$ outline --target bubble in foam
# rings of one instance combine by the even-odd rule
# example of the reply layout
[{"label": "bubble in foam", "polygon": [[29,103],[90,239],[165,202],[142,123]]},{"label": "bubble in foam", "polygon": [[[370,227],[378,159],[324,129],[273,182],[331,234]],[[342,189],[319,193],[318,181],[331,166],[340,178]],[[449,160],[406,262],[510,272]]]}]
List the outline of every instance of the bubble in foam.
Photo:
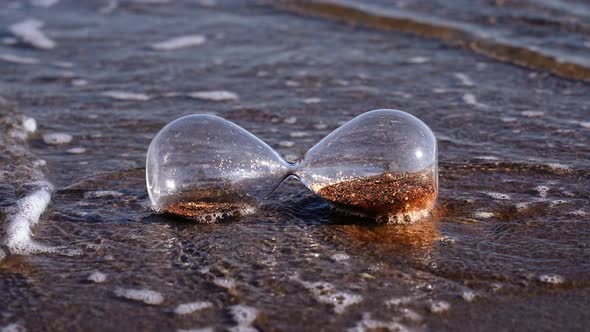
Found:
[{"label": "bubble in foam", "polygon": [[363,299],[362,296],[348,292],[338,290],[330,283],[321,281],[317,282],[307,282],[297,278],[293,278],[296,280],[303,286],[310,291],[316,300],[321,303],[332,305],[335,313],[342,314],[349,306],[361,303]]},{"label": "bubble in foam", "polygon": [[562,284],[565,280],[562,276],[555,274],[545,274],[539,276],[539,281],[543,283],[555,285]]},{"label": "bubble in foam", "polygon": [[544,198],[547,197],[547,194],[549,190],[549,187],[545,186],[537,186],[536,188],[535,186],[535,191],[537,191],[538,192],[540,197]]},{"label": "bubble in foam", "polygon": [[216,90],[214,91],[200,91],[191,93],[188,95],[192,98],[204,100],[215,101],[234,101],[239,99],[239,96],[235,93],[230,91],[222,90]]},{"label": "bubble in foam", "polygon": [[461,295],[462,298],[467,302],[471,302],[475,299],[476,295],[472,290],[464,290]]},{"label": "bubble in foam", "polygon": [[236,286],[236,284],[234,280],[226,278],[215,278],[213,281],[214,284],[219,287],[227,289],[234,289]]},{"label": "bubble in foam", "polygon": [[531,118],[536,117],[542,117],[544,116],[544,112],[542,111],[523,111],[522,113],[521,111],[521,115]]},{"label": "bubble in foam", "polygon": [[509,200],[510,198],[511,197],[507,194],[495,192],[485,192],[483,193],[490,197],[499,200]]},{"label": "bubble in foam", "polygon": [[89,191],[84,193],[83,195],[85,199],[106,198],[114,198],[119,197],[123,195],[122,193],[117,191],[106,190],[104,191]]},{"label": "bubble in foam", "polygon": [[522,212],[528,209],[529,208],[531,203],[527,202],[521,202],[516,204],[515,203],[515,207],[518,212]]},{"label": "bubble in foam", "polygon": [[430,302],[429,311],[436,314],[439,314],[447,312],[450,308],[450,303],[449,303],[445,301],[435,301],[431,303]]},{"label": "bubble in foam", "polygon": [[107,275],[99,271],[95,271],[88,276],[88,280],[94,283],[104,283],[107,279]]},{"label": "bubble in foam", "polygon": [[414,296],[403,296],[405,297],[392,298],[388,300],[385,301],[385,305],[389,307],[396,307],[410,304],[414,301],[418,299],[420,297]]},{"label": "bubble in foam", "polygon": [[286,118],[283,122],[287,124],[295,124],[297,121],[297,117],[293,116]]},{"label": "bubble in foam", "polygon": [[69,149],[65,152],[67,152],[71,154],[82,154],[86,152],[86,149],[82,147],[76,147],[74,148]]},{"label": "bubble in foam", "polygon": [[446,235],[444,235],[439,238],[439,242],[445,245],[451,245],[455,244],[456,240],[456,238]]},{"label": "bubble in foam", "polygon": [[23,127],[27,133],[31,134],[37,131],[37,123],[35,119],[30,117],[24,117],[23,122]]},{"label": "bubble in foam", "polygon": [[401,311],[403,315],[403,318],[407,321],[413,322],[415,323],[423,321],[424,318],[419,314],[415,311],[411,309],[407,308],[403,308],[399,311]]},{"label": "bubble in foam", "polygon": [[547,166],[554,172],[558,174],[563,174],[570,173],[572,170],[570,166],[564,164],[556,163],[547,163],[546,166]]},{"label": "bubble in foam", "polygon": [[189,314],[205,309],[212,308],[213,306],[214,305],[210,302],[206,301],[203,301],[199,302],[194,302],[182,304],[179,305],[175,308],[174,313],[178,315],[185,315]]},{"label": "bubble in foam", "polygon": [[587,215],[587,214],[584,210],[580,209],[576,210],[575,210],[567,214],[574,216],[580,216],[582,217]]},{"label": "bubble in foam", "polygon": [[164,302],[164,296],[160,293],[152,290],[146,289],[133,289],[117,288],[115,291],[115,295],[121,298],[145,303],[151,305],[158,305]]},{"label": "bubble in foam", "polygon": [[70,143],[73,139],[73,138],[70,134],[64,133],[51,133],[43,135],[43,140],[45,144],[52,145],[59,145],[66,144]]},{"label": "bubble in foam", "polygon": [[214,329],[211,327],[206,327],[204,328],[185,329],[178,329],[177,332],[214,332]]},{"label": "bubble in foam", "polygon": [[478,212],[477,212],[473,215],[478,218],[482,218],[487,219],[487,218],[491,218],[495,215],[491,212],[482,211]]},{"label": "bubble in foam", "polygon": [[234,305],[229,308],[231,314],[233,319],[238,325],[247,326],[252,324],[256,319],[258,315],[258,310],[253,307],[242,305]]},{"label": "bubble in foam", "polygon": [[340,262],[345,261],[350,259],[350,256],[347,254],[342,253],[338,253],[336,254],[332,254],[334,255],[330,256],[330,259],[335,262]]},{"label": "bubble in foam", "polygon": [[353,327],[346,330],[349,332],[359,332],[382,331],[394,331],[396,332],[409,331],[409,329],[403,325],[395,321],[384,321],[376,320],[371,317],[370,313],[364,313],[361,320],[357,322],[357,324]]}]

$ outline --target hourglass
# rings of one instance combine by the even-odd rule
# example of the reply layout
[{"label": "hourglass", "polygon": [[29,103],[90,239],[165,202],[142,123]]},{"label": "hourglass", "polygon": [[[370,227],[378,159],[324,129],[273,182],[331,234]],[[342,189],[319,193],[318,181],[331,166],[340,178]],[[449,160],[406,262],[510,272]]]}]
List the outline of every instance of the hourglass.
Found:
[{"label": "hourglass", "polygon": [[163,128],[151,142],[148,152],[146,170],[147,188],[153,207],[159,211],[205,222],[212,222],[226,217],[251,213],[258,204],[278,187],[287,177],[294,176],[316,193],[333,204],[339,211],[371,217],[378,221],[394,223],[411,222],[427,216],[435,203],[438,191],[438,179],[436,139],[431,130],[419,119],[405,112],[384,109],[367,112],[351,120],[324,138],[307,152],[298,163],[285,162],[276,151],[246,130],[220,117],[209,115],[191,115],[175,120]]}]

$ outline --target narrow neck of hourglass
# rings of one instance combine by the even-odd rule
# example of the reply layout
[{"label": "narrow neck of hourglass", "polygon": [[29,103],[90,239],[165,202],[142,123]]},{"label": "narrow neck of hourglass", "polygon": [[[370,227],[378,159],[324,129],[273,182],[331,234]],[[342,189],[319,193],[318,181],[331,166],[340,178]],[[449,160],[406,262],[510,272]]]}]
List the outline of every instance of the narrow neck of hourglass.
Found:
[{"label": "narrow neck of hourglass", "polygon": [[300,160],[293,162],[289,162],[285,161],[285,165],[287,169],[287,172],[285,177],[291,177],[300,178],[300,171],[301,165]]}]

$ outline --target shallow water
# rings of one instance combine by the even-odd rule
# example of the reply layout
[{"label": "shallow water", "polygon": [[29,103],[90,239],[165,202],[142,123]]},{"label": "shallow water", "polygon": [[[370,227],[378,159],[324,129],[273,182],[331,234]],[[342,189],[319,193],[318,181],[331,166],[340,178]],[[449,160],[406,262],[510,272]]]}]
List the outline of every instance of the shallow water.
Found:
[{"label": "shallow water", "polygon": [[[445,41],[296,14],[280,6],[243,1],[173,1],[163,4],[134,1],[61,1],[47,8],[32,6],[27,2],[6,1],[0,9],[0,56],[0,69],[1,121],[0,142],[0,205],[3,224],[0,271],[0,327],[19,326],[31,330],[153,330],[255,328],[261,330],[352,329],[477,330],[579,330],[588,325],[590,262],[588,211],[590,179],[590,91],[589,84],[511,65],[514,61],[500,62]],[[439,139],[440,197],[432,219],[408,226],[375,225],[367,220],[335,214],[328,204],[295,181],[284,183],[256,213],[217,224],[201,225],[151,213],[143,169],[148,143],[162,126],[181,115],[204,112],[216,114],[242,125],[292,161],[342,123],[367,110],[385,107],[396,108],[415,114],[432,128]],[[432,11],[453,22],[473,21],[487,12],[508,22],[498,28],[516,32],[515,44],[530,35],[512,26],[528,26],[526,15],[508,15],[507,7],[473,3],[477,15],[460,11],[463,1],[407,3],[405,11]],[[24,255],[12,255],[10,227],[22,199],[39,192],[51,192],[47,180],[54,186],[50,205],[33,229],[35,245],[20,237]],[[574,32],[540,22],[534,40],[564,54],[579,55],[588,36],[583,28]],[[584,2],[530,1],[520,9],[529,16],[550,11],[552,20],[584,24]],[[45,51],[14,40],[7,27],[30,17],[46,23],[39,29],[57,45]],[[202,44],[163,51],[152,48],[155,44],[194,34],[206,37]],[[20,114],[36,119],[36,133],[26,134],[31,126]],[[400,3],[377,2],[373,5],[397,10]],[[571,39],[552,35],[571,32]],[[551,42],[558,39],[565,44],[558,47]],[[175,313],[193,308],[190,314]]]}]

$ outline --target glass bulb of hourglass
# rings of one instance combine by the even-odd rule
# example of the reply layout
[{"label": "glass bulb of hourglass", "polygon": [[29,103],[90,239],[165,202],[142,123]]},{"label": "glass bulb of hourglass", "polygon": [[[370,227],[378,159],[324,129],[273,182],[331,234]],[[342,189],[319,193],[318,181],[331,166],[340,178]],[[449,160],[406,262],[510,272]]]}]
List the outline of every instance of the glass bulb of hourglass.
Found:
[{"label": "glass bulb of hourglass", "polygon": [[417,118],[405,112],[384,109],[367,112],[355,118],[334,131],[309,150],[300,162],[299,175],[304,184],[319,195],[333,203],[344,211],[363,214],[393,223],[414,221],[427,215],[434,205],[438,191],[437,147],[435,137],[430,128]]},{"label": "glass bulb of hourglass", "polygon": [[166,126],[158,133],[149,146],[146,167],[147,188],[153,207],[157,210],[205,222],[210,222],[228,216],[248,213],[263,198],[274,190],[281,182],[288,172],[289,166],[272,148],[244,129],[220,117],[209,115],[191,115],[177,119]]},{"label": "glass bulb of hourglass", "polygon": [[224,119],[209,115],[192,115],[181,118],[164,127],[149,146],[146,169],[148,190],[153,206],[158,210],[206,222],[216,220],[225,216],[249,213],[257,203],[269,194],[288,176],[293,175],[300,179],[306,186],[344,211],[361,214],[390,222],[414,221],[428,214],[435,202],[438,190],[437,148],[434,134],[424,123],[412,115],[397,110],[375,110],[358,116],[333,132],[309,150],[298,164],[288,164],[271,148],[246,130]]}]

